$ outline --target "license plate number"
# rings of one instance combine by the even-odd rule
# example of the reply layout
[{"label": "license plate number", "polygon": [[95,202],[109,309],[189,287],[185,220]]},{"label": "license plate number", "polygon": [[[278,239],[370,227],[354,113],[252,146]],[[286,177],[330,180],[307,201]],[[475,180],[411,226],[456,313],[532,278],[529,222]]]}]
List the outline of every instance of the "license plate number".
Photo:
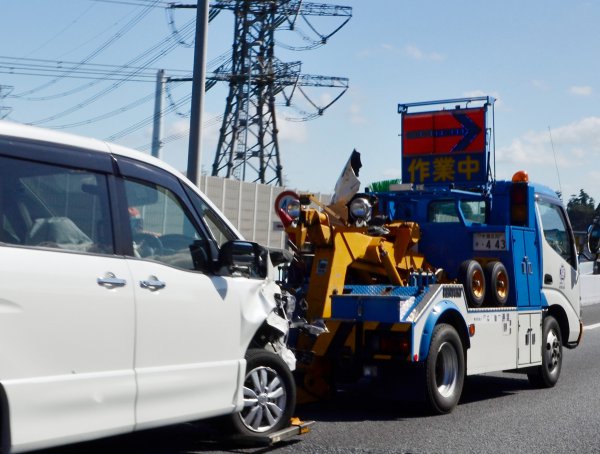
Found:
[{"label": "license plate number", "polygon": [[473,250],[478,251],[506,251],[507,247],[505,233],[495,232],[491,233],[475,233],[473,237]]}]

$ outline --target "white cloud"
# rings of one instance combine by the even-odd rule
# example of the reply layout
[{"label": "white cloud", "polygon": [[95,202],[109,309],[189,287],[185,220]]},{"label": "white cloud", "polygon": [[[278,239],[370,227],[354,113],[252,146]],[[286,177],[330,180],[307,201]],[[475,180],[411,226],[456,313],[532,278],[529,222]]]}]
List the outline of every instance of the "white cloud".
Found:
[{"label": "white cloud", "polygon": [[464,93],[464,97],[477,97],[490,96],[496,99],[494,104],[496,108],[500,108],[504,111],[507,111],[507,109],[503,102],[501,97],[498,92],[494,91],[490,92],[486,92],[477,88],[476,90],[472,90]]},{"label": "white cloud", "polygon": [[531,81],[532,86],[537,89],[544,91],[547,91],[549,88],[547,84],[544,80],[543,80],[536,79]]},{"label": "white cloud", "polygon": [[350,107],[350,120],[352,124],[357,125],[363,125],[367,123],[367,118],[362,114],[362,110],[360,106],[356,103],[352,103]]},{"label": "white cloud", "polygon": [[[600,117],[588,117],[567,125],[554,128],[550,130],[530,131],[520,137],[516,138],[508,146],[496,148],[496,157],[499,170],[505,170],[502,178],[510,176],[515,170],[522,169],[528,170],[533,176],[533,180],[540,182],[557,189],[561,186],[563,192],[567,197],[582,188],[597,199],[600,194],[600,181],[596,164],[600,159]],[[560,181],[556,175],[560,173]]]},{"label": "white cloud", "polygon": [[445,60],[445,56],[437,52],[426,52],[414,45],[408,44],[401,48],[389,43],[380,43],[378,49],[365,49],[357,52],[357,57],[362,58],[371,58],[375,57],[380,58],[381,54],[386,54],[403,55],[412,59],[422,61],[441,61]]},{"label": "white cloud", "polygon": [[414,45],[409,44],[404,46],[403,53],[407,56],[416,60],[427,61],[441,61],[445,59],[444,56],[436,52],[430,52],[428,53],[423,51]]},{"label": "white cloud", "polygon": [[593,91],[592,87],[588,86],[573,86],[569,88],[569,93],[579,96],[589,96],[591,95]]},{"label": "white cloud", "polygon": [[589,160],[592,156],[600,158],[600,117],[589,117],[570,124],[549,130],[539,131],[530,131],[521,137],[514,139],[510,145],[497,150],[497,161],[502,162],[511,162],[517,164],[523,163],[554,166],[552,145],[557,157],[558,166],[573,167],[589,165]]},{"label": "white cloud", "polygon": [[297,143],[305,143],[307,140],[307,129],[306,122],[299,122],[289,121],[279,115],[277,115],[278,138],[280,142]]}]

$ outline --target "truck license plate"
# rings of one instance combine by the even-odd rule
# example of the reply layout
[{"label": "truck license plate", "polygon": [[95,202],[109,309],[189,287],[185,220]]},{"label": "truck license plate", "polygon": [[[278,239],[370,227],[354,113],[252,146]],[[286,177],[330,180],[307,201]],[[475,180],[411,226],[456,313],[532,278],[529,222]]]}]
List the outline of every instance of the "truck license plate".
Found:
[{"label": "truck license plate", "polygon": [[507,247],[505,233],[495,232],[490,232],[488,233],[474,233],[473,238],[473,251],[506,251]]}]

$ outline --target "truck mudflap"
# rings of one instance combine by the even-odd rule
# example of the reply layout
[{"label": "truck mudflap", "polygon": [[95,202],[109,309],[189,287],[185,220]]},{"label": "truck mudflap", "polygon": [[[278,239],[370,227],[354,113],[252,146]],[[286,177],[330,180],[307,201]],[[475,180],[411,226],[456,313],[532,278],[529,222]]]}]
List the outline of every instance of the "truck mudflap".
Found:
[{"label": "truck mudflap", "polygon": [[580,325],[579,330],[579,334],[577,340],[573,342],[566,343],[566,347],[570,349],[573,349],[577,347],[580,343],[582,339],[584,331],[584,326],[582,321],[580,321],[579,324]]},{"label": "truck mudflap", "polygon": [[265,435],[257,435],[247,436],[237,434],[230,437],[229,441],[235,444],[241,446],[269,447],[297,436],[308,434],[316,421],[303,421],[296,417],[293,417],[290,422],[290,426],[273,433]]}]

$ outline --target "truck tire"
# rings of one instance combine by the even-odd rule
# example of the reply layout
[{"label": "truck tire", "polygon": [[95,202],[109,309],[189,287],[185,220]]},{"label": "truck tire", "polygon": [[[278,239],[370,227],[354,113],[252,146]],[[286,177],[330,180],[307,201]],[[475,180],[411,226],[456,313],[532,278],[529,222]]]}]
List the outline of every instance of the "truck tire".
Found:
[{"label": "truck tire", "polygon": [[485,266],[484,273],[486,281],[487,291],[487,304],[493,307],[502,307],[508,302],[509,286],[508,273],[504,265],[498,261],[492,261]]},{"label": "truck tire", "polygon": [[460,337],[455,329],[450,325],[441,323],[435,327],[424,369],[424,374],[426,401],[430,411],[435,414],[442,414],[451,412],[459,401],[463,387],[465,375],[465,358],[463,346]]},{"label": "truck tire", "polygon": [[529,382],[535,387],[550,388],[554,386],[558,381],[562,366],[562,341],[560,328],[556,319],[552,316],[548,315],[544,319],[542,327],[542,365],[534,368],[528,375]]},{"label": "truck tire", "polygon": [[277,354],[260,349],[249,349],[246,355],[246,372],[243,391],[244,399],[244,408],[238,413],[231,415],[231,423],[233,430],[239,434],[247,436],[270,434],[288,426],[295,408],[296,396],[295,382],[288,366]]},{"label": "truck tire", "polygon": [[483,270],[480,264],[474,260],[465,260],[460,266],[458,276],[459,282],[463,285],[467,302],[470,307],[478,308],[482,306],[486,295],[486,284]]}]

